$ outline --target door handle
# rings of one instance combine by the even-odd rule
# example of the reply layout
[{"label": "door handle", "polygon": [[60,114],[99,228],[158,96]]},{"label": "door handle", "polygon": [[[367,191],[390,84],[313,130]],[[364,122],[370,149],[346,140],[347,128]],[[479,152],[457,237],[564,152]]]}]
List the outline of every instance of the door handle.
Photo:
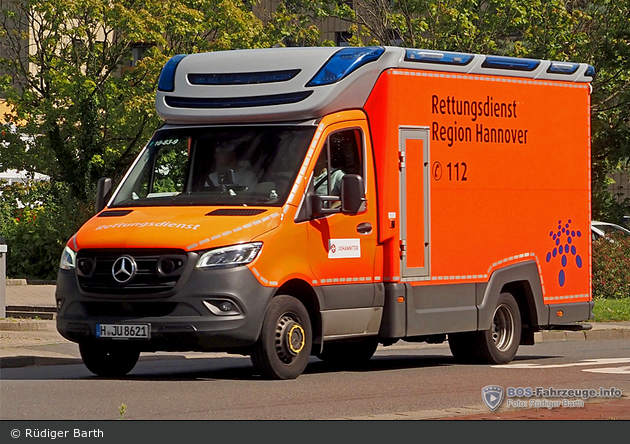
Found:
[{"label": "door handle", "polygon": [[359,224],[358,224],[356,228],[357,232],[361,234],[370,234],[372,231],[372,224],[368,222],[364,222]]}]

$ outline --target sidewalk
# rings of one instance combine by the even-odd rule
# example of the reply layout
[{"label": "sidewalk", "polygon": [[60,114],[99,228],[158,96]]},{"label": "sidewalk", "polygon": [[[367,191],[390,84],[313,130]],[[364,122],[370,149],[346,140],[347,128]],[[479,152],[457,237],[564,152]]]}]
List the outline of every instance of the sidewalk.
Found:
[{"label": "sidewalk", "polygon": [[6,285],[6,306],[26,306],[49,307],[55,307],[55,293],[56,285]]},{"label": "sidewalk", "polygon": [[603,401],[589,402],[585,403],[584,407],[574,408],[528,409],[500,412],[493,412],[471,415],[464,415],[440,418],[446,420],[574,420],[630,420],[630,398],[624,397],[620,399]]}]

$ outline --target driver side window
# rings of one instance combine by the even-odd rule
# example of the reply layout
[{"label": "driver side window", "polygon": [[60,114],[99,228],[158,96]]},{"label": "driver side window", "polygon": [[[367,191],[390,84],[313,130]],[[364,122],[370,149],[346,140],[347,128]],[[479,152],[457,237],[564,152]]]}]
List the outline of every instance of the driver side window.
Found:
[{"label": "driver side window", "polygon": [[354,174],[363,175],[363,153],[362,134],[359,129],[349,129],[336,132],[329,136],[317,161],[315,168],[313,179],[313,184],[316,195],[327,196],[341,196],[341,185],[343,177],[347,174]]}]

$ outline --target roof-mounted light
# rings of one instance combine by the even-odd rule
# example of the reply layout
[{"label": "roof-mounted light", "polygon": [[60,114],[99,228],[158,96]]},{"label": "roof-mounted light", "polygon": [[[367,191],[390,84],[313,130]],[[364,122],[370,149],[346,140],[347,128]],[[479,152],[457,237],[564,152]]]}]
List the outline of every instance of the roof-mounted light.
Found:
[{"label": "roof-mounted light", "polygon": [[442,52],[429,50],[407,49],[405,53],[405,61],[428,63],[446,64],[462,66],[466,65],[472,61],[475,55],[455,52]]},{"label": "roof-mounted light", "polygon": [[174,56],[166,63],[161,72],[158,83],[158,90],[166,92],[173,92],[175,88],[174,82],[176,70],[178,65],[181,61],[187,55],[180,54]]},{"label": "roof-mounted light", "polygon": [[564,74],[568,75],[573,74],[578,70],[579,64],[575,63],[565,62],[551,62],[550,66],[547,70],[548,73]]},{"label": "roof-mounted light", "polygon": [[589,64],[584,74],[585,76],[593,78],[595,77],[596,71],[594,67],[590,65]]},{"label": "roof-mounted light", "polygon": [[486,56],[486,58],[482,65],[483,68],[499,69],[523,71],[533,71],[539,66],[540,62],[539,60],[521,58],[497,56]]},{"label": "roof-mounted light", "polygon": [[308,87],[326,85],[338,82],[360,67],[370,62],[378,60],[385,50],[381,47],[355,47],[351,48],[345,48],[338,51],[331,57],[310,81],[305,85]]}]

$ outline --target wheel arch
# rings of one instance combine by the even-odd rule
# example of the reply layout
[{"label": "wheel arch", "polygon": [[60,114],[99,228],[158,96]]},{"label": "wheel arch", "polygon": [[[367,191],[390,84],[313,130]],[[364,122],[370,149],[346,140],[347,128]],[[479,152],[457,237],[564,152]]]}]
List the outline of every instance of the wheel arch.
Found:
[{"label": "wheel arch", "polygon": [[490,328],[495,307],[500,294],[508,292],[516,299],[521,315],[523,335],[521,340],[523,344],[533,344],[533,333],[539,326],[548,324],[549,314],[549,307],[544,304],[541,282],[536,261],[528,261],[508,266],[496,271],[492,274],[482,300],[478,307],[478,330],[486,330]]}]

